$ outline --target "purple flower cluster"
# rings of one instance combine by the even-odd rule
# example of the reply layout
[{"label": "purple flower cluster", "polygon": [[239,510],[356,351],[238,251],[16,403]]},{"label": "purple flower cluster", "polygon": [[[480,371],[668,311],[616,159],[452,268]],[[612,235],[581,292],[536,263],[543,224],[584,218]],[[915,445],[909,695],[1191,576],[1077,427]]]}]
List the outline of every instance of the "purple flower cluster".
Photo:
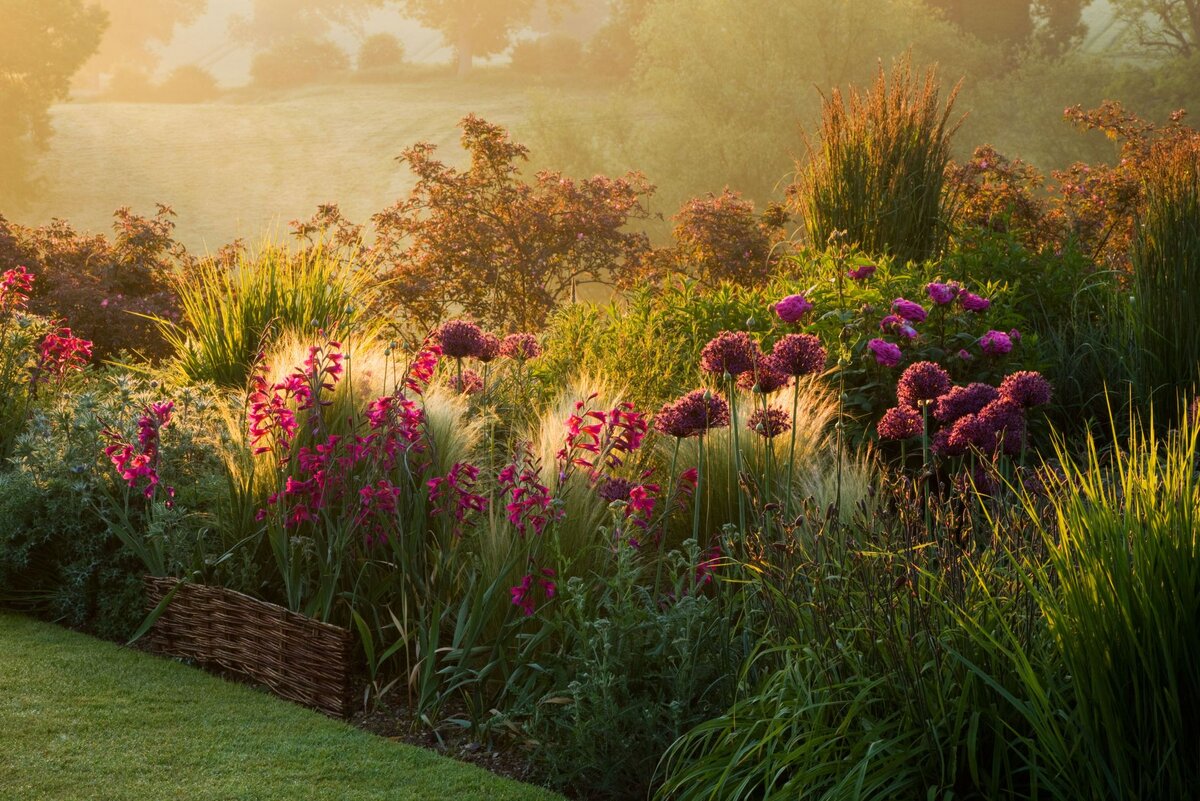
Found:
[{"label": "purple flower cluster", "polygon": [[949,391],[952,385],[951,378],[945,369],[933,362],[924,361],[911,364],[902,374],[897,384],[897,396],[900,406],[914,408],[936,401]]},{"label": "purple flower cluster", "polygon": [[966,386],[956,386],[938,399],[934,411],[934,418],[943,423],[951,423],[969,414],[976,414],[999,396],[1000,392],[994,387],[981,383],[972,383]]},{"label": "purple flower cluster", "polygon": [[785,323],[797,323],[813,308],[813,304],[802,294],[788,295],[774,305],[775,314]]},{"label": "purple flower cluster", "polygon": [[730,422],[730,410],[727,401],[707,390],[697,389],[672,402],[665,404],[655,417],[654,425],[657,430],[666,435],[678,438],[685,438],[704,435],[709,429],[727,427]]},{"label": "purple flower cluster", "polygon": [[904,440],[920,436],[923,430],[923,419],[921,414],[915,409],[908,407],[896,407],[886,411],[876,426],[880,437],[884,439],[897,440]]},{"label": "purple flower cluster", "polygon": [[442,324],[437,332],[437,339],[445,356],[457,359],[476,357],[482,352],[484,339],[483,333],[479,326],[469,321],[463,320],[451,320]]},{"label": "purple flower cluster", "polygon": [[506,336],[501,343],[499,352],[502,357],[524,361],[538,357],[541,353],[541,347],[535,335],[528,333],[514,333]]},{"label": "purple flower cluster", "polygon": [[[893,300],[888,314],[880,320],[879,326],[883,334],[898,338],[899,342],[891,342],[881,336],[868,341],[867,347],[877,364],[887,368],[897,367],[905,358],[900,344],[917,341],[921,337],[917,326],[927,320],[929,312],[921,304],[902,297],[898,297]],[[944,310],[956,302],[966,311],[981,312],[990,307],[990,301],[965,290],[959,283],[952,281],[943,282],[937,281],[926,284],[926,291],[935,308]],[[1014,331],[1007,335],[997,332],[990,332],[980,343],[985,353],[992,354],[1006,353],[1011,349],[1013,341],[1019,341],[1019,334]],[[967,361],[974,357],[968,350],[959,350],[960,359]],[[1010,340],[1007,345],[1002,337]]]},{"label": "purple flower cluster", "polygon": [[766,439],[770,439],[785,433],[791,429],[792,425],[789,413],[781,408],[770,407],[757,410],[747,419],[747,428]]},{"label": "purple flower cluster", "polygon": [[701,367],[704,372],[718,376],[728,375],[734,377],[753,370],[759,356],[759,349],[755,340],[746,332],[736,332],[724,331],[705,345],[701,353]]},{"label": "purple flower cluster", "polygon": [[791,380],[790,376],[777,369],[772,358],[761,355],[754,370],[740,375],[737,380],[737,386],[744,390],[760,394],[770,394],[778,391],[788,386]]},{"label": "purple flower cluster", "polygon": [[818,373],[824,369],[827,358],[827,351],[816,336],[809,334],[788,334],[777,341],[769,358],[771,364],[775,370],[787,376],[796,377]]}]

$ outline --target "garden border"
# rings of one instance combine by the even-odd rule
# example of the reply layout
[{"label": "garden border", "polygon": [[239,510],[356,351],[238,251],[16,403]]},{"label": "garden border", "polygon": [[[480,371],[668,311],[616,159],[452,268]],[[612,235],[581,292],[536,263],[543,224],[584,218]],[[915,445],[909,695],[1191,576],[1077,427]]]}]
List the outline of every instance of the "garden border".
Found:
[{"label": "garden border", "polygon": [[147,610],[152,611],[178,585],[177,592],[144,637],[147,647],[156,653],[185,658],[234,671],[265,685],[276,695],[338,718],[346,718],[350,708],[350,673],[353,638],[350,630],[322,622],[226,588],[180,582],[180,579],[144,576]]}]

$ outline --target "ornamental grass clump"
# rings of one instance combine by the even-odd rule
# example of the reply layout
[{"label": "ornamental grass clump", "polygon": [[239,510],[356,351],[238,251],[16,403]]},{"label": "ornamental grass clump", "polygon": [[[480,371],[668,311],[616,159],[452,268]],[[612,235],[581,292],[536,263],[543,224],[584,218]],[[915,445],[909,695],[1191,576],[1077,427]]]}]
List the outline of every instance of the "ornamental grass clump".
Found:
[{"label": "ornamental grass clump", "polygon": [[797,169],[798,180],[788,191],[805,225],[810,244],[823,248],[836,232],[844,232],[845,240],[869,254],[894,256],[900,263],[919,262],[935,256],[944,244],[948,210],[944,203],[945,172],[951,157],[951,140],[958,126],[951,119],[958,88],[952,90],[943,105],[937,73],[931,69],[922,82],[914,77],[907,57],[897,62],[888,76],[881,66],[873,85],[863,93],[852,88],[847,98],[837,88],[823,102],[820,141],[808,144],[808,160]]}]

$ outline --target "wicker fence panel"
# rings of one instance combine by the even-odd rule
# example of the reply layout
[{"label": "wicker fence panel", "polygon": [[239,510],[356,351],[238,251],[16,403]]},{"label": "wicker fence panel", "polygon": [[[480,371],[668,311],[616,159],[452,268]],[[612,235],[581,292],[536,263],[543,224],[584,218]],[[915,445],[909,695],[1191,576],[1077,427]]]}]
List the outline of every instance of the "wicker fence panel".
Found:
[{"label": "wicker fence panel", "polygon": [[[349,711],[352,634],[346,629],[317,621],[285,609],[221,587],[185,583],[143,639],[156,652],[220,666],[258,681],[280,696],[337,717],[345,717]],[[149,577],[145,577],[147,609],[152,610],[177,585],[177,579]]]}]

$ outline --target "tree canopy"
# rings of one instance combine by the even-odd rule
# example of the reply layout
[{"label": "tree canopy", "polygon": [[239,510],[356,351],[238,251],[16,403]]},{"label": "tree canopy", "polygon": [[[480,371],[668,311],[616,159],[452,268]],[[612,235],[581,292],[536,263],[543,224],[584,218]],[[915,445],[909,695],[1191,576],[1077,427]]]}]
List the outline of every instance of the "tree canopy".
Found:
[{"label": "tree canopy", "polygon": [[30,158],[35,149],[44,146],[51,133],[49,109],[53,103],[67,98],[72,77],[97,49],[108,18],[99,6],[78,0],[0,0],[0,82],[0,202],[13,203],[26,197],[31,187],[28,172]]}]

